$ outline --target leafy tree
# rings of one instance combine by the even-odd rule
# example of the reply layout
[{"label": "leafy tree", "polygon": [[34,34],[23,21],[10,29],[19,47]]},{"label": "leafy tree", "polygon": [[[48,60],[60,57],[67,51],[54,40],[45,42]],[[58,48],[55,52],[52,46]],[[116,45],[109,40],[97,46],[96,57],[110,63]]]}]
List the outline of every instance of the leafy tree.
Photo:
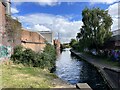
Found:
[{"label": "leafy tree", "polygon": [[70,44],[71,48],[72,47],[78,42],[74,39],[71,39]]},{"label": "leafy tree", "polygon": [[85,47],[83,48],[93,49],[93,48],[97,50],[98,51],[110,37],[111,37],[112,33],[111,31],[112,19],[108,13],[108,11],[102,10],[98,8],[95,8],[91,9],[85,8],[82,12],[82,16],[83,16],[82,20],[83,24],[82,28],[81,28],[79,33],[77,34],[76,38],[79,39],[80,43],[81,44],[85,44],[83,46]]}]

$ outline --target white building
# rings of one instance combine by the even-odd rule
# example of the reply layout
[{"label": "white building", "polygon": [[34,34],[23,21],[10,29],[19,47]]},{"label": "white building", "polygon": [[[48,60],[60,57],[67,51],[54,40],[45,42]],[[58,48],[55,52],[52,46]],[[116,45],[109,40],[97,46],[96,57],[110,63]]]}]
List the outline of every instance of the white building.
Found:
[{"label": "white building", "polygon": [[39,32],[47,41],[49,43],[53,45],[53,32],[51,31],[39,31]]}]

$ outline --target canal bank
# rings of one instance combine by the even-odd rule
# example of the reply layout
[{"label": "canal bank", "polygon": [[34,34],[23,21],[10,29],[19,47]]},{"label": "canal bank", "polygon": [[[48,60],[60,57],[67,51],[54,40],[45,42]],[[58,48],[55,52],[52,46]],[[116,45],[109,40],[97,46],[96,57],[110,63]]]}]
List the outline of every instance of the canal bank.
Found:
[{"label": "canal bank", "polygon": [[98,60],[87,55],[79,52],[73,51],[75,50],[70,50],[71,52],[84,60],[96,67],[104,79],[108,84],[111,88],[112,89],[118,89],[119,90],[120,86],[120,68],[115,67],[111,67],[110,65],[104,63],[98,62],[101,60]]}]

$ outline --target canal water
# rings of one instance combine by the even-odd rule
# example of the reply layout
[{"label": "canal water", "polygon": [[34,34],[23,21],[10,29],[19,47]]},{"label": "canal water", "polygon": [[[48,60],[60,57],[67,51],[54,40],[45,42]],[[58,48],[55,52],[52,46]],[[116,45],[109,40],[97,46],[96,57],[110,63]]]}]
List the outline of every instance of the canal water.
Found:
[{"label": "canal water", "polygon": [[72,55],[70,51],[70,49],[64,49],[66,50],[62,51],[62,53],[58,55],[56,63],[56,69],[55,74],[64,81],[68,82],[69,83],[74,85],[78,83],[88,83],[91,87],[94,90],[109,90],[109,89],[106,83],[103,79],[100,74],[95,67],[94,67],[88,63],[82,60],[76,56]]}]

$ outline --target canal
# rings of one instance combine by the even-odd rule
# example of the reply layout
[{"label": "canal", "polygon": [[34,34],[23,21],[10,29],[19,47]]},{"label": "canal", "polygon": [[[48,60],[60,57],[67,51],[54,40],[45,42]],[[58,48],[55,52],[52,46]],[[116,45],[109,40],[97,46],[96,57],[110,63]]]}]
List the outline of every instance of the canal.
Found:
[{"label": "canal", "polygon": [[106,83],[103,79],[100,74],[95,67],[84,61],[79,58],[78,57],[71,54],[70,49],[64,49],[66,50],[62,51],[62,53],[58,55],[56,63],[56,69],[55,74],[64,81],[65,81],[69,83],[74,85],[78,83],[88,83],[91,87],[94,90],[109,90],[109,89]]}]

